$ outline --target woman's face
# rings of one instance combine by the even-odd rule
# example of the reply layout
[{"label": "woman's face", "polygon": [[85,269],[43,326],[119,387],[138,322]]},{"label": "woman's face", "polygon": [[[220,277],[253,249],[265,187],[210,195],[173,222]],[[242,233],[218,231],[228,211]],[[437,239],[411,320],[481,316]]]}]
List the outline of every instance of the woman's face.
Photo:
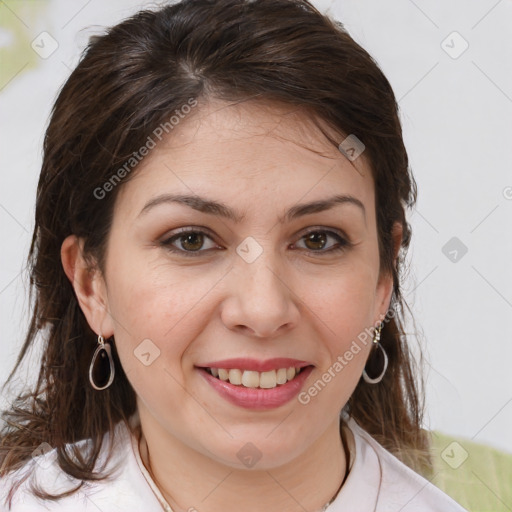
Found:
[{"label": "woman's face", "polygon": [[[104,277],[96,304],[103,302],[107,309],[88,316],[94,330],[106,337],[113,334],[122,365],[137,396],[142,425],[210,458],[235,467],[244,468],[242,447],[261,459],[258,468],[271,467],[290,461],[338,428],[339,413],[357,385],[371,347],[371,337],[365,345],[357,337],[386,314],[392,289],[391,277],[380,278],[373,179],[364,154],[352,162],[325,140],[306,118],[283,107],[266,108],[251,102],[235,105],[217,102],[201,106],[152,149],[117,196],[107,251]],[[294,378],[295,370],[282,370],[294,367],[304,368]],[[171,199],[178,196],[191,197],[181,202]]]}]

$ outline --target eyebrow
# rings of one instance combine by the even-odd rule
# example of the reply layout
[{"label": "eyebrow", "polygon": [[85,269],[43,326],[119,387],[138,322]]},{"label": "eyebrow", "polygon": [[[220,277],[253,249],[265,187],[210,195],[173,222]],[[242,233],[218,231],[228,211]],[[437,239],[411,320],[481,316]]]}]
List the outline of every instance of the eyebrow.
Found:
[{"label": "eyebrow", "polygon": [[[145,204],[138,217],[146,213],[151,209],[162,204],[175,203],[188,206],[193,209],[203,213],[210,214],[226,218],[236,223],[242,222],[245,218],[245,214],[239,213],[223,203],[196,195],[176,194],[163,194],[153,198]],[[353,196],[349,195],[334,195],[334,196],[324,199],[296,205],[290,208],[283,216],[279,216],[278,221],[282,224],[293,220],[303,216],[328,210],[340,204],[347,204],[354,205],[362,211],[366,223],[366,211],[362,202]]]}]

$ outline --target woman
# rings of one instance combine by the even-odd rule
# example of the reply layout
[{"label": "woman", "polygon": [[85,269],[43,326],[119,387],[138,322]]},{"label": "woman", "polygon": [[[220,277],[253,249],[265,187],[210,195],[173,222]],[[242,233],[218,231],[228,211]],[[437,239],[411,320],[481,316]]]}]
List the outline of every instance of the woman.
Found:
[{"label": "woman", "polygon": [[44,144],[44,160],[38,187],[35,228],[29,258],[36,302],[28,335],[10,379],[38,334],[44,335],[45,348],[36,389],[19,396],[8,412],[0,449],[0,498],[9,510],[231,511],[464,510],[426,480],[430,469],[427,432],[422,429],[421,376],[409,354],[403,330],[403,300],[400,294],[400,271],[411,234],[404,209],[416,201],[415,181],[410,173],[393,91],[373,59],[336,23],[302,0],[186,0],[153,12],[141,12],[93,40],[56,100]]}]

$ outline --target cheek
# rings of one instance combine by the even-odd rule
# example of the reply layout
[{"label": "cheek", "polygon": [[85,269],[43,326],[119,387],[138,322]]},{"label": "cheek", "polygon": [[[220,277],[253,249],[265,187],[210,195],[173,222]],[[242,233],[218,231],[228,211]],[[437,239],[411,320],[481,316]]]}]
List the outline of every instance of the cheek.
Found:
[{"label": "cheek", "polygon": [[318,347],[322,353],[316,378],[299,398],[300,403],[307,406],[312,414],[321,415],[328,411],[335,411],[342,408],[350,397],[358,383],[370,350],[372,338],[369,329],[373,324],[373,310],[375,294],[375,274],[372,267],[359,264],[350,266],[322,283],[317,280],[312,292],[304,293],[306,305],[314,313],[310,315],[315,325],[315,333],[321,340]]},{"label": "cheek", "polygon": [[116,326],[115,331],[116,344],[123,364],[128,370],[139,369],[138,352],[149,352],[151,356],[155,357],[153,369],[160,367],[173,371],[177,371],[182,355],[189,344],[202,329],[201,318],[205,318],[204,309],[206,303],[205,298],[218,280],[218,276],[199,274],[191,268],[184,268],[177,271],[164,263],[156,264],[152,261],[136,262],[125,257],[109,274],[109,307]]},{"label": "cheek", "polygon": [[362,267],[332,278],[323,285],[316,280],[317,288],[307,294],[304,301],[311,313],[310,317],[315,326],[315,335],[319,337],[318,349],[321,354],[319,367],[316,376],[298,397],[299,403],[305,406],[311,415],[319,418],[335,415],[348,401],[359,381],[370,350],[372,341],[370,328],[373,324],[373,309],[375,290],[372,276]]},{"label": "cheek", "polygon": [[326,331],[330,333],[330,339],[332,348],[342,349],[347,342],[355,337],[363,330],[373,324],[373,314],[376,292],[375,274],[371,266],[359,265],[354,265],[319,279],[317,275],[314,279],[303,281],[303,288],[300,294],[304,303],[317,317],[317,323],[323,323]]}]

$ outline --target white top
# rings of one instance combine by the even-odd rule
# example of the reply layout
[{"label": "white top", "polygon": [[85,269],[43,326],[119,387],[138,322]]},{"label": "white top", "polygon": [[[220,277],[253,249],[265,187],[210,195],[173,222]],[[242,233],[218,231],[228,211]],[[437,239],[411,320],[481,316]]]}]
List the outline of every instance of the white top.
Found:
[{"label": "white top", "polygon": [[[99,512],[163,512],[164,508],[159,501],[163,499],[155,485],[150,485],[143,474],[145,469],[140,458],[137,438],[120,422],[114,434],[114,456],[108,464],[107,469],[121,460],[119,471],[114,474],[114,481],[86,482],[80,491],[57,501],[43,501],[30,494],[30,478],[23,483],[13,496],[12,508],[8,509],[6,499],[12,478],[30,467],[36,466],[32,477],[46,491],[57,493],[77,486],[78,480],[74,480],[62,471],[56,462],[56,449],[35,457],[19,470],[0,479],[0,510],[15,512]],[[379,444],[351,418],[345,418],[346,424],[353,434],[355,443],[351,448],[351,470],[341,490],[325,512],[440,512],[467,512],[451,498],[404,464]],[[105,461],[107,446],[105,440],[97,462],[96,468]]]}]

